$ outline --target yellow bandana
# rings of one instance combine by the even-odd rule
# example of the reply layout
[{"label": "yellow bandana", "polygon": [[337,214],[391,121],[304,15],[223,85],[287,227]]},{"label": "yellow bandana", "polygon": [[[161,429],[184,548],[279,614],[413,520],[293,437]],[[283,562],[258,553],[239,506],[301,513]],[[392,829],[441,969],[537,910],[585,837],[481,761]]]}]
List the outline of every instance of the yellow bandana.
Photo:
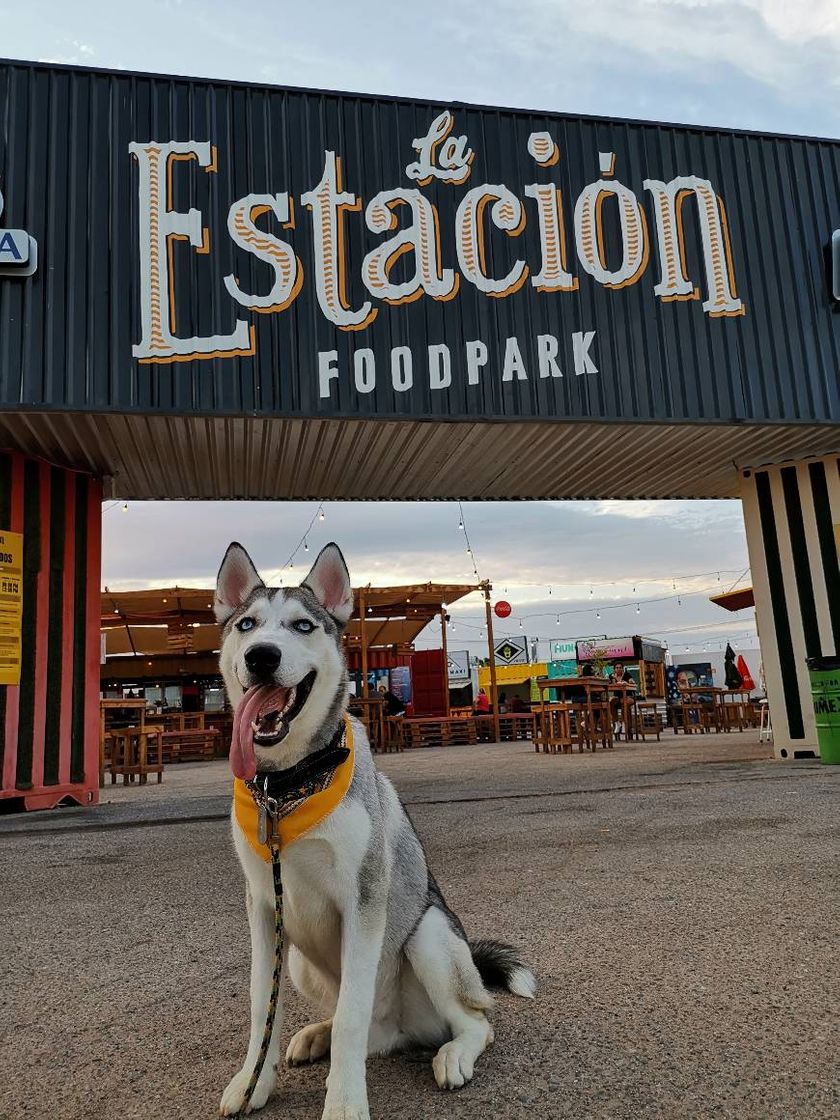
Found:
[{"label": "yellow bandana", "polygon": [[[289,811],[280,816],[276,826],[281,838],[281,849],[293,842],[329,816],[342,801],[348,790],[353,776],[355,759],[351,722],[345,717],[345,745],[349,752],[347,758],[337,766],[326,787],[293,803]],[[243,780],[235,778],[233,788],[233,801],[236,820],[252,849],[266,862],[272,861],[269,845],[260,843],[258,836],[259,812],[250,791]]]}]

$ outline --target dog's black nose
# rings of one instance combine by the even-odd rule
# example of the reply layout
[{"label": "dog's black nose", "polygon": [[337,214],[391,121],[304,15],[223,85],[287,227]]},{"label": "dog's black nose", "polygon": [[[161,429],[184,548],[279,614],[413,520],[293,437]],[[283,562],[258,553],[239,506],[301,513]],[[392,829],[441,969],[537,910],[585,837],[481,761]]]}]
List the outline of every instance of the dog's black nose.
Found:
[{"label": "dog's black nose", "polygon": [[258,677],[269,677],[277,670],[281,662],[281,651],[274,645],[267,643],[261,643],[253,646],[245,652],[244,659],[248,670]]}]

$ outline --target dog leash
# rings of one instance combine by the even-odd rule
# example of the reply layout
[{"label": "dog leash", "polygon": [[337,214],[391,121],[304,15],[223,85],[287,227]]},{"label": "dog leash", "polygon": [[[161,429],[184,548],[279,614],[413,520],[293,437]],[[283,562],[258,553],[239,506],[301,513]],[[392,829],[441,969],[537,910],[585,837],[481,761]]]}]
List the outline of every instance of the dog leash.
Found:
[{"label": "dog leash", "polygon": [[[281,836],[277,825],[285,810],[316,791],[321,779],[334,772],[336,766],[345,760],[350,751],[344,746],[345,737],[343,724],[329,745],[309,758],[285,771],[273,772],[264,776],[262,789],[255,778],[245,782],[258,810],[258,835],[260,843],[269,847],[271,859],[274,893],[275,943],[274,966],[266,1022],[259,1052],[239,1111],[234,1115],[234,1120],[242,1120],[245,1116],[265,1064],[276,1018],[280,990],[284,944],[283,895],[281,864]],[[269,793],[271,784],[276,795]]]},{"label": "dog leash", "polygon": [[[265,1027],[261,1044],[253,1071],[244,1095],[242,1106],[235,1115],[234,1120],[242,1120],[245,1116],[265,1064],[274,1027],[280,991],[284,942],[283,907],[283,894],[279,838],[272,837],[268,842],[270,846],[274,895],[275,934],[274,938],[275,948],[274,965]],[[274,815],[266,802],[277,802],[273,799],[251,789],[260,810],[261,818]]]}]

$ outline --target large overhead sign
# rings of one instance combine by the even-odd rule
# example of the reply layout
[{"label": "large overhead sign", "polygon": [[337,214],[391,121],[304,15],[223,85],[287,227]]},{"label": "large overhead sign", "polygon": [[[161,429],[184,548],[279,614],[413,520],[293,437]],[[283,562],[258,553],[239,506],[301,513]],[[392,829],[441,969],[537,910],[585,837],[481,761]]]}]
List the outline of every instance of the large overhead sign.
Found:
[{"label": "large overhead sign", "polygon": [[[32,230],[50,267],[34,278],[27,315],[21,314],[22,291],[0,301],[0,335],[16,363],[13,405],[247,415],[725,421],[838,420],[837,329],[825,261],[833,230],[840,225],[836,144],[608,120],[7,63],[0,66],[0,108],[15,125],[0,141],[0,183],[9,198],[28,200],[18,223]],[[9,229],[6,253],[21,252],[20,230]]]}]

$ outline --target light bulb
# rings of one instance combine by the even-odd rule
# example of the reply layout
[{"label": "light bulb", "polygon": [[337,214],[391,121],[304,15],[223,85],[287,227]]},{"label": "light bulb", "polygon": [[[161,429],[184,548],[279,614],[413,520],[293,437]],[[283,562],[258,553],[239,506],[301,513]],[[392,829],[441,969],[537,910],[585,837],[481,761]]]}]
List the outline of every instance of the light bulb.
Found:
[{"label": "light bulb", "polygon": [[639,614],[640,614],[640,606],[637,602],[636,607],[636,613]]},{"label": "light bulb", "polygon": [[122,504],[122,512],[127,512],[129,507],[127,503]]},{"label": "light bulb", "polygon": [[464,526],[463,521],[459,519],[459,523],[458,528],[462,530],[463,530]]},{"label": "light bulb", "polygon": [[596,611],[596,619],[600,619],[601,618],[601,614],[600,611]]},{"label": "light bulb", "polygon": [[558,627],[561,623],[561,620],[559,614],[556,621],[556,625],[558,625]]},{"label": "light bulb", "polygon": [[305,539],[304,544],[304,551],[308,553],[309,549],[308,543]]},{"label": "light bulb", "polygon": [[325,518],[325,514],[323,508],[321,508],[319,514],[319,521],[323,522]]}]

